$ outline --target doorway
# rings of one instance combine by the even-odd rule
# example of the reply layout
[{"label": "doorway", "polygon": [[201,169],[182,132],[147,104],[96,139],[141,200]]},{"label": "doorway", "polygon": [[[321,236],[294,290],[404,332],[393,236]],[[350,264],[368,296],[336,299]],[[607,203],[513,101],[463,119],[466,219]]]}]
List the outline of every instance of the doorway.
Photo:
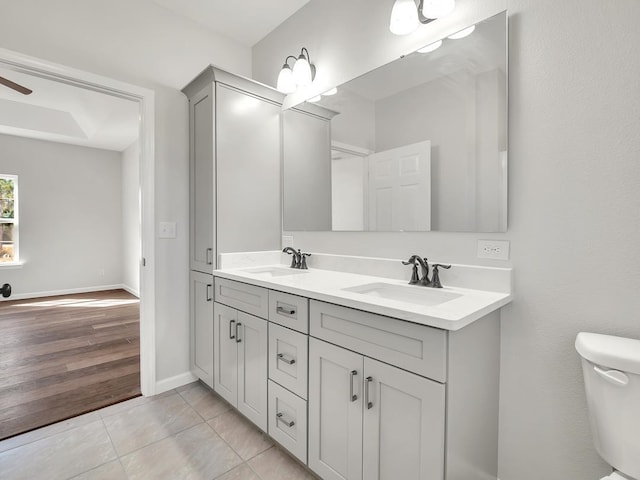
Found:
[{"label": "doorway", "polygon": [[[155,271],[154,214],[154,96],[153,91],[61,65],[51,63],[0,48],[0,67],[12,71],[76,87],[89,92],[97,92],[114,97],[134,102],[138,105],[140,118],[139,135],[140,162],[139,175],[140,231],[139,286],[140,308],[139,336],[140,342],[140,388],[143,395],[148,396],[155,394],[155,366],[154,275]],[[0,269],[0,283],[11,283],[10,279],[16,276],[15,271],[10,267]],[[15,297],[20,295],[14,284]],[[13,268],[20,269],[20,264]]]}]

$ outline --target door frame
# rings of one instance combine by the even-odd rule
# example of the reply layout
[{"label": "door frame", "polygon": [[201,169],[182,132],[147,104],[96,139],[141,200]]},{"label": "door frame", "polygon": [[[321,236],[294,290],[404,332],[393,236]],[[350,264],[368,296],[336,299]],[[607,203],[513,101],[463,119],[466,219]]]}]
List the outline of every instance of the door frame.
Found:
[{"label": "door frame", "polygon": [[149,396],[156,394],[155,293],[155,187],[155,94],[152,90],[99,75],[29,56],[0,47],[0,65],[8,69],[134,101],[139,104],[140,116],[140,125],[139,140],[140,144],[141,240],[140,285],[140,382],[142,395]]}]

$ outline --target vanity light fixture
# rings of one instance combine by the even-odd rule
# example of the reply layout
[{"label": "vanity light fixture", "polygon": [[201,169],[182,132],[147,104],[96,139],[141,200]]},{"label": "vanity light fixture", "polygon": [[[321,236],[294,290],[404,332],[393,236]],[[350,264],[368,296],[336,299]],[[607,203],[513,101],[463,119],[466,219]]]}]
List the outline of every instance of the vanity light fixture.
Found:
[{"label": "vanity light fixture", "polygon": [[414,0],[395,0],[391,14],[389,27],[391,32],[397,35],[406,35],[414,32],[421,23],[426,24],[436,19],[447,15],[455,9],[455,0],[419,0],[417,7]]},{"label": "vanity light fixture", "polygon": [[[297,58],[293,56],[287,56],[278,76],[276,89],[282,93],[289,94],[295,92],[299,86],[307,86],[311,84],[315,77],[316,67],[310,61],[309,51],[303,47],[300,54]],[[294,59],[293,69],[289,66],[288,62],[290,58]]]},{"label": "vanity light fixture", "polygon": [[454,40],[463,38],[469,36],[475,29],[475,25],[466,28],[449,36],[448,38],[450,39],[454,39]]}]

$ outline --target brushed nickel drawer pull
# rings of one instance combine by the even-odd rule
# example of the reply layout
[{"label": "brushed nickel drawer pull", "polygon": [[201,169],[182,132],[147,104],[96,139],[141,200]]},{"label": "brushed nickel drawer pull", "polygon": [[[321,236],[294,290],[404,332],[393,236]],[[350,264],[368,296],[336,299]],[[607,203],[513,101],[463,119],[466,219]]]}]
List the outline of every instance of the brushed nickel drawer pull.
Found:
[{"label": "brushed nickel drawer pull", "polygon": [[211,284],[207,284],[206,287],[206,292],[207,292],[206,296],[206,300],[207,302],[211,302],[213,299],[213,290],[212,292],[213,285]]},{"label": "brushed nickel drawer pull", "polygon": [[350,400],[351,402],[355,402],[358,398],[356,394],[354,394],[354,380],[357,375],[357,371],[353,369],[350,373],[351,377],[350,378]]},{"label": "brushed nickel drawer pull", "polygon": [[290,365],[292,365],[296,363],[296,359],[295,358],[291,358],[289,359],[285,357],[283,353],[278,353],[277,356],[278,360],[281,360],[286,363]]},{"label": "brushed nickel drawer pull", "polygon": [[291,420],[286,420],[283,415],[283,413],[277,413],[276,416],[278,421],[282,422],[283,423],[288,427],[291,427],[295,425],[295,421]]},{"label": "brushed nickel drawer pull", "polygon": [[213,263],[213,249],[211,248],[207,248],[206,251],[206,262],[208,265],[212,265]]},{"label": "brushed nickel drawer pull", "polygon": [[242,323],[238,322],[235,327],[235,333],[236,343],[240,343],[242,341],[240,337],[239,331],[239,327],[243,326],[242,325]]},{"label": "brushed nickel drawer pull", "polygon": [[373,378],[369,375],[365,380],[365,402],[367,406],[367,409],[371,409],[373,407],[373,403],[370,400],[370,396],[369,387],[372,382],[373,382]]},{"label": "brushed nickel drawer pull", "polygon": [[295,315],[296,311],[294,308],[287,308],[280,306],[278,306],[276,310],[277,313],[287,315]]},{"label": "brushed nickel drawer pull", "polygon": [[235,339],[235,336],[233,332],[234,326],[236,322],[235,320],[230,320],[229,325],[229,339]]}]

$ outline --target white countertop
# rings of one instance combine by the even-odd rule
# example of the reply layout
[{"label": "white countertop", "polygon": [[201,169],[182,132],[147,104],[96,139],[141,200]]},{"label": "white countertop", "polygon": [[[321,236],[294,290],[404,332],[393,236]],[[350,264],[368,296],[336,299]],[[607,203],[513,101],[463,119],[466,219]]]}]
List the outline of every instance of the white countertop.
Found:
[{"label": "white countertop", "polygon": [[427,306],[354,292],[347,291],[343,289],[367,284],[380,283],[415,289],[412,293],[433,290],[429,287],[407,285],[407,281],[390,278],[314,268],[307,270],[295,270],[293,275],[273,276],[254,272],[258,270],[265,270],[271,267],[282,269],[289,267],[280,263],[248,268],[225,268],[213,271],[215,276],[344,306],[396,318],[423,325],[449,330],[458,330],[511,302],[513,297],[511,293],[447,286],[437,291],[458,294],[458,297],[435,305]]}]

